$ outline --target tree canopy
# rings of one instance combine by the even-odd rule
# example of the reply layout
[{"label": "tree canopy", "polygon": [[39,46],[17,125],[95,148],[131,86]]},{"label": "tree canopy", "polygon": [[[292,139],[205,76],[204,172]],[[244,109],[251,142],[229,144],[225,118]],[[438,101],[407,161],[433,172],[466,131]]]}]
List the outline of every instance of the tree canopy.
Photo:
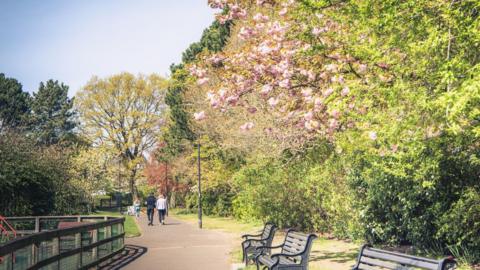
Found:
[{"label": "tree canopy", "polygon": [[12,78],[7,78],[4,73],[0,73],[0,132],[4,129],[9,127],[12,128],[17,127],[25,123],[28,119],[30,111],[30,107],[29,105],[30,99],[30,95],[22,90],[22,86],[17,80]]},{"label": "tree canopy", "polygon": [[96,77],[92,78],[82,90],[77,94],[76,103],[82,123],[82,130],[95,147],[102,147],[118,160],[128,173],[127,179],[131,193],[137,195],[136,184],[137,173],[144,160],[144,154],[155,146],[159,135],[165,108],[164,100],[166,81],[162,78],[156,75],[145,76],[141,75],[137,76],[127,73],[123,73],[103,79]]},{"label": "tree canopy", "polygon": [[41,82],[38,91],[33,94],[33,98],[31,104],[32,115],[31,118],[33,131],[40,142],[48,145],[55,144],[61,141],[72,140],[74,136],[73,131],[76,125],[74,121],[75,112],[73,110],[73,99],[68,98],[68,91],[69,87],[62,83],[53,80],[49,80],[45,83]]}]

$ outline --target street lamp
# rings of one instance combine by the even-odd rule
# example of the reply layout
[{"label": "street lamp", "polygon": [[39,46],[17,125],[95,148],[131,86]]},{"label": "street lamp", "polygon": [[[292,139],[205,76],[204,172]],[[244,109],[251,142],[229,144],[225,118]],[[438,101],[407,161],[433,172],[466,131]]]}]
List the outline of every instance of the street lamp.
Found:
[{"label": "street lamp", "polygon": [[[197,147],[197,169],[198,169],[197,173],[198,179],[197,178],[198,192],[198,225],[201,230],[202,228],[202,203],[201,184],[201,146],[200,139],[197,140],[199,141],[195,144],[192,145]],[[186,145],[182,143],[182,145],[186,146]],[[187,144],[191,145],[190,143]]]}]

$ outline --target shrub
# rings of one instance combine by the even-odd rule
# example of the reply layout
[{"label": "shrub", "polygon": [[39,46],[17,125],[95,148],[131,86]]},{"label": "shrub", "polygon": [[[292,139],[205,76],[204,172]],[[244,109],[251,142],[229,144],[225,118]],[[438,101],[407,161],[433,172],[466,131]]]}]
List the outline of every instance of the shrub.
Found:
[{"label": "shrub", "polygon": [[437,235],[440,239],[443,239],[449,245],[449,249],[457,256],[462,256],[466,257],[469,263],[476,263],[480,262],[480,253],[477,252],[480,250],[480,192],[478,189],[470,188],[465,190],[459,200],[452,205],[451,209],[442,215],[439,221],[440,228]]}]

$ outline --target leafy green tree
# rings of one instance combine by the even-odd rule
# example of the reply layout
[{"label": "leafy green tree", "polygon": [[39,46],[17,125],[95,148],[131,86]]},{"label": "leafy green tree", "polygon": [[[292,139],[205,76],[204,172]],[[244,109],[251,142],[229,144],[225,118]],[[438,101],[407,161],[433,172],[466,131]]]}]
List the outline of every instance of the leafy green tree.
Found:
[{"label": "leafy green tree", "polygon": [[228,40],[230,33],[231,21],[225,24],[221,24],[217,21],[214,21],[211,26],[204,30],[200,41],[191,44],[182,54],[182,63],[188,63],[194,61],[199,53],[201,53],[204,49],[212,52],[217,52],[222,50]]},{"label": "leafy green tree", "polygon": [[77,94],[76,103],[83,126],[82,130],[94,145],[101,148],[110,153],[111,157],[118,159],[127,174],[128,187],[133,196],[137,197],[136,181],[138,177],[138,173],[145,161],[144,154],[148,151],[152,150],[156,143],[161,130],[163,116],[165,109],[164,99],[166,84],[166,80],[154,74],[149,76],[135,76],[126,72],[103,79],[95,77]]},{"label": "leafy green tree", "polygon": [[65,215],[78,213],[83,211],[81,204],[85,195],[82,189],[75,187],[70,180],[69,168],[70,164],[70,149],[62,147],[38,145],[34,139],[17,132],[6,132],[0,135],[0,214],[7,216],[15,216],[60,214]]},{"label": "leafy green tree", "polygon": [[194,61],[199,53],[205,50],[216,52],[221,51],[225,45],[230,35],[231,22],[221,25],[218,21],[214,21],[211,26],[204,30],[200,41],[192,44],[182,53],[182,63],[176,65],[172,64],[170,68],[172,73],[172,78],[169,84],[165,99],[165,103],[169,106],[169,121],[166,129],[162,135],[162,140],[166,143],[165,147],[159,148],[159,152],[157,156],[170,159],[183,150],[182,141],[186,140],[193,141],[196,137],[189,125],[189,114],[185,109],[184,97],[183,99],[185,85],[188,77],[188,73],[184,68],[184,64]]},{"label": "leafy green tree", "polygon": [[69,87],[62,83],[53,80],[49,80],[45,83],[41,82],[38,92],[34,93],[31,107],[32,109],[32,130],[36,135],[40,143],[48,145],[55,144],[59,142],[73,139],[74,135],[73,131],[76,125],[73,118],[75,114],[73,107],[73,99],[68,97],[68,91]]},{"label": "leafy green tree", "polygon": [[8,78],[2,73],[0,73],[0,132],[8,127],[17,127],[25,123],[28,118],[30,110],[29,105],[30,95],[22,90],[22,86],[17,80],[12,78]]},{"label": "leafy green tree", "polygon": [[83,147],[72,156],[69,170],[72,184],[76,187],[84,191],[86,195],[86,199],[93,205],[94,201],[93,194],[99,191],[107,191],[112,189],[114,176],[110,172],[109,168],[113,167],[108,155],[102,148],[87,147]]}]

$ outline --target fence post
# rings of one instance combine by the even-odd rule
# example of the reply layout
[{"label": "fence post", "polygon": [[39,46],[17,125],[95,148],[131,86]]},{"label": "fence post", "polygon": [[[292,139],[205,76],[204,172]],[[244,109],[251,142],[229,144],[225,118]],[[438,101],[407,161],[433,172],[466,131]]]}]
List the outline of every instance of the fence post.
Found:
[{"label": "fence post", "polygon": [[[94,229],[92,235],[92,243],[94,243],[98,242],[98,229]],[[94,247],[92,251],[92,256],[94,260],[97,260],[98,258],[98,246],[96,247]]]},{"label": "fence post", "polygon": [[[75,248],[78,247],[81,249],[82,247],[82,232],[80,231],[79,233],[75,234]],[[78,261],[77,261],[79,269],[82,265],[82,259],[83,253],[81,250],[80,253],[78,255]]]},{"label": "fence post", "polygon": [[39,253],[38,255],[39,251],[39,245],[36,244],[38,243],[33,243],[32,246],[32,255],[31,262],[30,266],[31,266],[35,265],[38,261]]},{"label": "fence post", "polygon": [[35,231],[36,233],[40,232],[40,217],[35,217]]},{"label": "fence post", "polygon": [[[60,254],[60,243],[61,245],[60,237],[56,237],[55,239],[54,237],[54,247],[56,247],[55,254],[56,255]],[[62,260],[57,260],[57,269],[60,270],[60,261]]]}]

